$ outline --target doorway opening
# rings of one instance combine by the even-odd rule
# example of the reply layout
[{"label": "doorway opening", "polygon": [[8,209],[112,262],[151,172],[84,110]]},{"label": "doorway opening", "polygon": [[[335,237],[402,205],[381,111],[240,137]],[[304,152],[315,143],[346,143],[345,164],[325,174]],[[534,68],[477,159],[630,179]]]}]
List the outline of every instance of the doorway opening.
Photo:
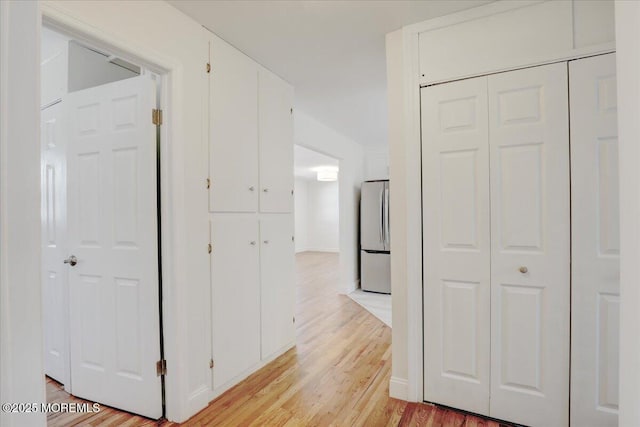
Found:
[{"label": "doorway opening", "polygon": [[73,396],[154,419],[164,416],[164,404],[161,294],[160,177],[160,101],[162,76],[74,36],[43,25],[41,57],[41,115],[42,275],[44,358],[48,402],[79,402]]}]

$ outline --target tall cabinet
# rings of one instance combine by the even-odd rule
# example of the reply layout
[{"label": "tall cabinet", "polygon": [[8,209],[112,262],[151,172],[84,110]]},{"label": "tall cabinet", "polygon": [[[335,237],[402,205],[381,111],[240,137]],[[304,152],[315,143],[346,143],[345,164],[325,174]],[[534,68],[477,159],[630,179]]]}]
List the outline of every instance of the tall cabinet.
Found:
[{"label": "tall cabinet", "polygon": [[615,62],[613,54],[540,66],[422,88],[423,217],[424,239],[424,399],[501,419],[533,426],[563,426],[569,424],[584,426],[615,425],[617,408],[618,300],[618,242]]},{"label": "tall cabinet", "polygon": [[209,192],[212,305],[212,361],[214,394],[219,394],[295,344],[294,314],[295,287],[294,282],[293,161],[293,87],[217,37],[212,37],[210,44],[210,66],[209,95],[210,109],[209,176],[208,180]]}]

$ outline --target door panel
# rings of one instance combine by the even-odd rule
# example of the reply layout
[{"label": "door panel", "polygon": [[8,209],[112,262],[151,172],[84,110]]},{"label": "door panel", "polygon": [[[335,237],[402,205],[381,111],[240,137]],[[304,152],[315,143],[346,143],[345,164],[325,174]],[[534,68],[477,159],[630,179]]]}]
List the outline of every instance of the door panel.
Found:
[{"label": "door panel", "polygon": [[390,294],[391,290],[390,259],[390,253],[383,253],[360,251],[361,263],[361,289],[367,291]]},{"label": "door panel", "polygon": [[377,182],[364,182],[361,187],[360,226],[360,248],[363,250],[380,251],[385,251],[383,221],[384,195],[385,183],[381,181]]},{"label": "door panel", "polygon": [[489,415],[490,280],[488,119],[487,114],[487,79],[483,77],[421,89],[422,115],[423,194],[424,235],[423,259],[424,277],[424,396],[426,400],[482,414]]},{"label": "door panel", "polygon": [[616,426],[618,409],[619,281],[619,218],[616,77],[615,54],[609,54],[570,62],[571,146],[572,202],[572,319],[571,394],[571,425],[576,426]]},{"label": "door panel", "polygon": [[275,76],[264,70],[260,70],[258,76],[259,121],[260,187],[260,211],[285,213],[293,211],[293,121],[292,111],[293,101],[293,88]]},{"label": "door panel", "polygon": [[212,290],[213,353],[215,364],[213,379],[214,390],[225,385],[258,363],[261,357],[260,292],[259,229],[257,220],[253,217],[244,217],[235,215],[215,214],[211,224],[211,240],[213,245],[212,262],[211,266]]},{"label": "door panel", "polygon": [[155,419],[162,416],[161,378],[156,374],[156,363],[160,358],[157,220],[156,128],[151,121],[151,110],[156,106],[155,85],[148,75],[133,78],[72,93],[64,101],[69,122],[68,171],[68,219],[69,253],[78,257],[78,265],[69,267],[71,372],[73,395]]},{"label": "door panel", "polygon": [[62,103],[58,103],[41,111],[42,165],[42,240],[42,259],[43,271],[42,282],[43,296],[44,358],[45,374],[64,384],[69,391],[69,360],[67,286],[67,269],[62,262],[67,257],[66,236],[66,141],[62,119]]},{"label": "door panel", "polygon": [[261,355],[264,360],[279,350],[295,341],[295,329],[293,320],[295,304],[295,279],[294,275],[295,245],[293,240],[294,230],[293,216],[289,214],[275,214],[262,217],[260,221],[260,233],[261,247],[260,251],[261,315],[261,334],[262,340]]},{"label": "door panel", "polygon": [[255,212],[258,208],[258,91],[258,71],[256,65],[247,57],[224,42],[216,39],[211,44],[212,70],[210,77],[210,176],[211,180],[209,206],[210,212]]},{"label": "door panel", "polygon": [[569,265],[569,149],[567,83],[566,63],[544,66],[488,76],[491,179],[491,341],[491,416],[529,425],[562,426],[568,423],[569,371],[569,302],[570,288]]}]

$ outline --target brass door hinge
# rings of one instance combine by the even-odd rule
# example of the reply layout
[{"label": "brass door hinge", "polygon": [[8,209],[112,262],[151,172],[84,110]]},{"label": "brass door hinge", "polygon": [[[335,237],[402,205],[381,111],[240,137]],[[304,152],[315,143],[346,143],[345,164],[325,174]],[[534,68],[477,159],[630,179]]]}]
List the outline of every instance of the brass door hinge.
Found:
[{"label": "brass door hinge", "polygon": [[167,360],[163,359],[158,361],[157,360],[156,367],[157,376],[160,376],[167,375],[167,370],[166,361]]},{"label": "brass door hinge", "polygon": [[210,369],[213,369],[215,365],[214,362],[214,360],[212,359],[210,359],[209,366]]},{"label": "brass door hinge", "polygon": [[211,183],[211,182],[210,178],[207,178],[206,181],[206,188],[209,189],[210,189]]},{"label": "brass door hinge", "polygon": [[208,253],[211,254],[212,252],[212,245],[210,242],[208,245]]},{"label": "brass door hinge", "polygon": [[209,73],[211,72],[211,65],[210,63],[206,63],[206,72]]},{"label": "brass door hinge", "polygon": [[163,117],[162,110],[160,109],[152,109],[152,123],[157,126],[162,125],[163,121]]}]

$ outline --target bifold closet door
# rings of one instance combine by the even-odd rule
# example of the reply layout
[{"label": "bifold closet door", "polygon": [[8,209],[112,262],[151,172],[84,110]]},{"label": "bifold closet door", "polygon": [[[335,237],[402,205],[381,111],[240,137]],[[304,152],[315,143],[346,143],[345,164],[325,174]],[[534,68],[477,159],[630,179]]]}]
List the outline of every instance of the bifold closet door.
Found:
[{"label": "bifold closet door", "polygon": [[570,247],[568,89],[566,62],[493,75],[488,77],[491,199],[491,393],[490,416],[532,426],[564,426],[568,425],[569,381]]},{"label": "bifold closet door", "polygon": [[421,89],[422,115],[423,192],[424,238],[423,256],[424,284],[424,400],[447,405],[485,415],[489,415],[490,297],[489,181],[489,164],[487,102],[487,77],[480,77]]},{"label": "bifold closet door", "polygon": [[571,424],[575,426],[617,426],[618,396],[619,299],[619,213],[616,78],[615,54],[610,54],[570,62],[571,148],[572,200],[572,307]]}]

